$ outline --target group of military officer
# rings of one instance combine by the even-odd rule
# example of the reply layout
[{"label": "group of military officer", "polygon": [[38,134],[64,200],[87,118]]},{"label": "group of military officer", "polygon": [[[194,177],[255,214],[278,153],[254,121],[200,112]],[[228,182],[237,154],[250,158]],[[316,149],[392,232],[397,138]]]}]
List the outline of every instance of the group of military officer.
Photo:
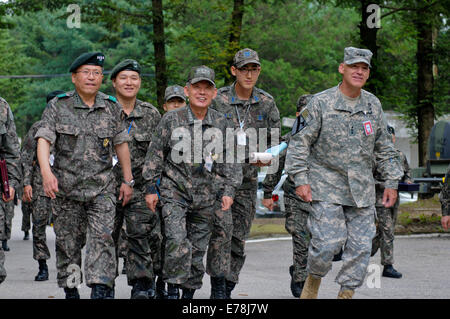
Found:
[{"label": "group of military officer", "polygon": [[[30,152],[22,161],[30,164],[42,180],[42,186],[28,180],[24,185],[24,195],[29,200],[36,198],[35,211],[52,210],[56,239],[57,282],[68,298],[80,298],[76,284],[70,280],[74,266],[80,269],[82,248],[86,247],[84,278],[94,300],[114,298],[115,279],[118,275],[118,248],[123,223],[126,230],[126,272],[132,298],[193,298],[196,289],[201,288],[204,272],[211,277],[211,299],[230,298],[245,261],[245,244],[255,213],[258,168],[275,163],[250,160],[250,151],[279,143],[280,115],[272,96],[255,86],[262,67],[256,51],[246,48],[236,53],[230,71],[236,79],[232,85],[217,90],[214,70],[204,65],[190,69],[185,87],[175,86],[167,88],[163,116],[151,104],[137,99],[141,83],[141,68],[138,61],[127,59],[115,66],[110,74],[116,97],[100,93],[105,55],[99,52],[84,53],[70,67],[75,90],[58,94],[50,99],[40,121],[33,125],[25,141]],[[338,66],[343,80],[337,86],[317,94],[299,98],[297,119],[289,136],[284,168],[289,175],[286,202],[291,217],[286,222],[292,236],[308,237],[308,243],[303,243],[300,263],[294,262],[291,273],[297,294],[303,298],[316,298],[321,279],[330,270],[333,257],[342,250],[343,265],[336,280],[341,286],[338,298],[351,298],[365,277],[375,231],[375,191],[373,173],[374,162],[384,186],[382,204],[387,209],[397,202],[397,183],[404,174],[385,121],[379,99],[362,88],[369,77],[371,53],[368,49],[345,48],[343,62]],[[18,143],[11,111],[2,100],[2,156],[7,159],[12,194],[20,182]],[[49,275],[44,261],[50,257],[46,250],[35,248],[40,270],[37,277]],[[279,178],[268,174],[265,183],[264,205],[270,207],[271,185]],[[32,219],[41,226],[48,216],[38,213]],[[3,266],[4,254],[0,248],[0,279],[6,276]],[[239,149],[245,156],[239,159]],[[258,138],[250,136],[256,131]],[[55,159],[50,163],[51,152]]]}]

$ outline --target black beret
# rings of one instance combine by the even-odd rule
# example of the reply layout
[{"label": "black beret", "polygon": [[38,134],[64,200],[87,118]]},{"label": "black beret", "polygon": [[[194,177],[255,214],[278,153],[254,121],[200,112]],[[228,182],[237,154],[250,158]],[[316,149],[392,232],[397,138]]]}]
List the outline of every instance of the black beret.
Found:
[{"label": "black beret", "polygon": [[75,59],[71,66],[69,70],[69,72],[75,72],[80,66],[85,65],[94,65],[103,67],[103,65],[105,57],[103,53],[99,52],[87,52],[89,53],[84,53],[80,55],[77,59]]},{"label": "black beret", "polygon": [[138,62],[132,59],[125,59],[116,65],[111,72],[110,78],[112,79],[116,78],[117,74],[121,72],[121,71],[128,70],[138,72],[136,73],[141,74],[141,68]]},{"label": "black beret", "polygon": [[60,90],[56,90],[56,91],[51,92],[47,95],[46,99],[47,103],[55,97],[61,94],[65,93],[65,92]]}]

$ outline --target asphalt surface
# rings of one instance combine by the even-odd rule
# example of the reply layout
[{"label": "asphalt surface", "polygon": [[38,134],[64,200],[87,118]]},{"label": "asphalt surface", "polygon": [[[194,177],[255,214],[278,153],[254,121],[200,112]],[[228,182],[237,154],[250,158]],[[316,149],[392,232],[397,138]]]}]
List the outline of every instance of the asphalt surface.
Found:
[{"label": "asphalt surface", "polygon": [[[404,274],[402,279],[394,279],[381,277],[382,268],[379,253],[371,258],[368,277],[362,287],[357,290],[354,299],[450,299],[450,233],[440,235],[408,236],[398,236],[395,240],[395,268]],[[262,240],[249,240],[246,246],[247,258],[238,284],[232,294],[233,299],[294,299],[289,288],[290,277],[287,269],[292,261],[292,244],[288,237]],[[47,227],[47,240],[52,257],[48,262],[50,279],[44,282],[35,282],[34,278],[38,270],[38,264],[32,257],[32,240],[23,241],[23,233],[20,229],[22,215],[18,205],[13,221],[12,238],[8,243],[11,250],[6,253],[6,267],[8,275],[5,281],[0,286],[0,299],[64,299],[64,291],[57,287],[55,260],[55,236],[52,227]],[[322,281],[319,293],[319,299],[335,299],[340,288],[334,281],[342,262],[335,262],[330,272]],[[129,299],[131,287],[127,286],[126,275],[120,275],[116,280],[116,299]],[[203,287],[197,291],[194,297],[200,299],[208,299],[210,294],[209,276],[205,275]],[[90,289],[82,283],[80,290],[81,299],[89,299]],[[123,266],[120,260],[120,271]]]}]

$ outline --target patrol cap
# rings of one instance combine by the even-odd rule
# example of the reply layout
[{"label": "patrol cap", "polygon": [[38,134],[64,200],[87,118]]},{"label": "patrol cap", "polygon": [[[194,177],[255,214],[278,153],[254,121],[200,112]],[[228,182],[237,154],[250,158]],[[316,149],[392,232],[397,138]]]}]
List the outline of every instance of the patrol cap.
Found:
[{"label": "patrol cap", "polygon": [[186,101],[186,97],[184,93],[184,88],[178,85],[174,85],[166,88],[165,93],[164,99],[166,103],[169,99],[170,99],[174,97],[178,97]]},{"label": "patrol cap", "polygon": [[141,67],[137,61],[132,59],[125,59],[117,64],[112,70],[110,76],[111,79],[114,79],[121,71],[128,70],[138,72],[136,73],[141,74]]},{"label": "patrol cap", "polygon": [[306,94],[304,95],[303,95],[298,98],[296,106],[297,106],[297,112],[300,112],[309,102],[312,99],[313,95],[311,94]]},{"label": "patrol cap", "polygon": [[80,66],[85,65],[94,65],[103,67],[103,65],[105,57],[103,53],[99,52],[88,52],[82,54],[77,58],[74,61],[71,66],[69,70],[69,72],[75,72]]},{"label": "patrol cap", "polygon": [[214,85],[215,87],[215,81],[214,83],[215,77],[215,71],[210,68],[204,65],[193,67],[192,67],[190,72],[189,73],[187,82],[193,84],[202,81],[207,81]]},{"label": "patrol cap", "polygon": [[373,55],[371,51],[367,49],[363,49],[352,47],[348,47],[344,49],[344,63],[348,65],[354,64],[357,63],[362,62],[366,64],[370,67],[371,67],[370,61],[372,56]]},{"label": "patrol cap", "polygon": [[46,97],[46,101],[47,103],[51,100],[58,95],[65,93],[65,91],[57,90],[55,91],[53,91],[49,93],[48,94]]},{"label": "patrol cap", "polygon": [[395,135],[395,131],[394,127],[393,127],[389,125],[387,125],[387,130],[391,135]]},{"label": "patrol cap", "polygon": [[247,48],[241,50],[236,53],[233,59],[233,65],[238,68],[240,68],[245,65],[250,63],[254,63],[260,65],[261,65],[259,59],[257,52],[251,49]]}]

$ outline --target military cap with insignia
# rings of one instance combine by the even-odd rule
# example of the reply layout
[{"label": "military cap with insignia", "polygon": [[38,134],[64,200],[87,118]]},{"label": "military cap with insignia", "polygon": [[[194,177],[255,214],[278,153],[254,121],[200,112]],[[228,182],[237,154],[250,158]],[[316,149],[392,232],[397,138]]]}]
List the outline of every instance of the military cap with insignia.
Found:
[{"label": "military cap with insignia", "polygon": [[187,82],[193,84],[194,84],[201,81],[207,81],[214,85],[215,87],[215,71],[210,68],[204,65],[193,67],[192,67],[190,72],[189,73]]},{"label": "military cap with insignia", "polygon": [[138,72],[136,73],[141,74],[141,67],[137,61],[132,59],[125,59],[117,64],[113,69],[111,72],[110,79],[115,79],[118,74],[122,71],[126,70]]},{"label": "military cap with insignia", "polygon": [[166,88],[165,93],[164,99],[165,101],[166,102],[172,98],[174,97],[178,97],[186,101],[186,97],[184,93],[184,88],[178,85],[174,85]]},{"label": "military cap with insignia", "polygon": [[55,97],[65,93],[64,91],[60,90],[55,90],[57,91],[53,91],[49,93],[46,97],[46,101],[47,103]]},{"label": "military cap with insignia", "polygon": [[252,63],[254,63],[261,66],[257,52],[251,49],[247,48],[246,48],[237,52],[234,57],[233,61],[233,65],[238,68],[240,68],[247,64]]},{"label": "military cap with insignia", "polygon": [[77,58],[74,61],[70,67],[69,72],[74,73],[80,66],[85,65],[94,65],[103,67],[105,57],[103,53],[99,52],[88,52],[82,54]]},{"label": "military cap with insignia", "polygon": [[373,55],[371,51],[367,49],[363,49],[352,47],[348,47],[344,49],[344,63],[348,65],[350,65],[361,62],[367,64],[370,68],[371,66],[370,62],[372,55]]}]

